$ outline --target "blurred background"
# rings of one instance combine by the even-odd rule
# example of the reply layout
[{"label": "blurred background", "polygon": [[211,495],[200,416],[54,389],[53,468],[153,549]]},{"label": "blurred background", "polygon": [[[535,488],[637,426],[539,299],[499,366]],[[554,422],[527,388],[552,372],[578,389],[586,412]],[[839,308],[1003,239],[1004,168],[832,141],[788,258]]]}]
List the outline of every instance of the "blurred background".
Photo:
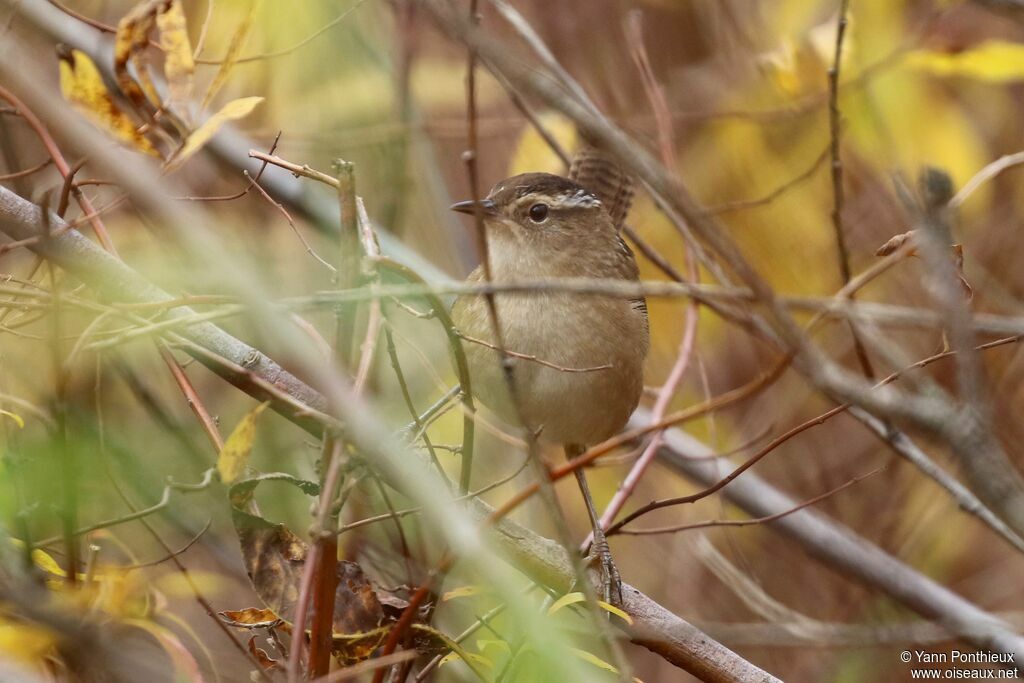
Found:
[{"label": "blurred background", "polygon": [[[255,190],[230,201],[199,201],[242,192],[258,165],[242,158],[250,146],[288,160],[330,173],[334,158],[354,162],[357,189],[388,250],[420,256],[426,279],[463,278],[480,259],[472,225],[446,208],[471,194],[462,154],[467,147],[466,50],[447,39],[413,0],[269,2],[183,1],[192,46],[204,35],[190,112],[198,123],[231,99],[259,95],[265,101],[168,176],[208,214],[235,261],[277,299],[332,289],[332,272],[311,255],[283,215]],[[655,155],[671,149],[678,175],[778,292],[828,297],[842,286],[833,231],[828,94],[839,2],[810,0],[511,0],[557,58],[607,115]],[[1024,148],[1024,27],[1009,3],[852,0],[840,79],[845,229],[853,273],[874,265],[878,246],[913,227],[895,189],[928,165],[945,169],[959,188],[988,163]],[[51,315],[0,300],[0,407],[20,418],[0,418],[0,523],[8,536],[38,542],[61,534],[58,495],[65,465],[50,422],[58,384],[66,414],[78,519],[82,527],[126,514],[125,498],[140,508],[159,502],[166,481],[197,482],[217,458],[151,343],[143,339],[75,353],[61,378],[54,373]],[[767,524],[650,536],[614,536],[610,543],[624,578],[765,670],[790,681],[903,681],[910,672],[897,655],[906,648],[946,652],[956,645],[891,597],[818,562]],[[789,440],[753,470],[797,500],[808,500],[883,466],[881,471],[815,504],[815,508],[976,605],[1021,625],[1021,557],[854,419],[840,415]],[[218,630],[172,563],[124,570],[168,555],[149,530],[136,521],[93,532],[101,563],[122,578],[92,609],[104,615],[100,636],[143,654],[153,680],[248,680],[250,665]],[[1015,315],[1021,311],[1020,171],[1010,169],[978,189],[961,207],[955,227],[976,311]],[[237,610],[259,603],[246,576],[222,486],[177,493],[146,521],[172,550],[198,538],[179,558],[214,610]],[[134,6],[123,0],[0,3],[0,41],[18,39],[19,59],[41,89],[60,94],[58,41],[110,60],[111,34],[86,22],[114,27]],[[687,432],[736,462],[784,431],[834,406],[792,370],[753,397],[685,425]],[[690,406],[749,382],[778,361],[776,349],[701,307],[691,361],[668,409]],[[516,172],[567,170],[499,81],[478,69],[479,175],[484,188]],[[163,230],[127,202],[103,214],[121,257],[173,293],[223,294],[222,273],[192,263]],[[436,538],[412,515],[403,522],[412,557],[403,559],[394,524],[373,524],[341,536],[342,553],[388,587],[422,576],[440,556]],[[456,382],[441,327],[389,303],[385,316],[416,407],[423,411]],[[53,165],[20,177],[8,177],[47,159],[30,126],[9,107],[0,111],[0,177],[18,195],[53,206],[62,183]],[[333,255],[336,201],[329,190],[270,166],[264,187],[286,206],[312,252]],[[271,412],[260,417],[250,466],[316,480],[320,443]],[[1022,356],[1012,344],[985,353],[997,437],[1020,466]],[[646,405],[651,405],[677,358],[689,307],[684,299],[652,299]],[[628,220],[637,236],[681,272],[687,267],[687,243],[642,191]],[[515,473],[525,455],[487,414],[477,430],[475,487]],[[197,364],[184,368],[225,436],[256,404]],[[910,306],[930,305],[919,259],[907,259],[866,287],[860,298]],[[400,429],[410,418],[384,347],[375,354],[367,392],[388,423]],[[53,643],[0,610],[0,653],[37,670]],[[311,501],[290,487],[268,484],[257,493],[263,515],[304,534]],[[745,513],[715,497],[648,515],[638,527],[746,517]],[[656,461],[626,508],[701,488]],[[894,357],[910,363],[944,348],[936,330],[885,329]],[[587,471],[600,509],[609,501],[637,454],[627,448]],[[462,418],[451,410],[428,431],[444,467],[457,478]],[[259,323],[243,316],[222,321],[226,328],[289,367],[301,366]],[[496,603],[485,594],[439,609],[438,627],[453,636]],[[692,679],[647,650],[626,644],[626,655],[643,682]],[[351,491],[341,521],[352,522],[386,510],[380,489],[366,482]],[[831,322],[814,334],[820,346],[851,369],[857,368],[848,326]],[[241,57],[205,112],[197,107],[221,60],[248,21]],[[559,114],[527,100],[529,113],[569,152],[579,144],[572,124]],[[50,282],[27,250],[0,250],[0,276]],[[635,56],[641,48],[667,103],[670,130],[660,129]],[[590,528],[574,483],[567,478],[556,486],[576,539]],[[479,4],[484,29],[528,55],[518,34],[487,1]],[[62,322],[64,359],[97,314],[75,309]],[[527,505],[514,518],[548,537],[555,531],[541,505]],[[859,628],[825,640],[799,631],[802,618]],[[485,496],[498,503],[534,479],[529,469]],[[97,207],[118,198],[119,188],[98,183],[81,188]],[[941,466],[957,472],[944,446],[911,432]],[[301,312],[325,336],[334,329],[331,309]],[[468,667],[454,662],[437,669],[436,680],[472,680]],[[952,390],[952,365],[938,363],[924,371]],[[664,271],[640,254],[642,278],[664,281]],[[470,640],[467,649],[496,660],[502,647]],[[486,578],[454,575],[444,586],[485,585]],[[515,640],[499,623],[481,641]],[[81,158],[73,140],[58,140],[71,164]],[[129,627],[140,620],[158,624],[162,637]],[[873,357],[881,376],[897,368],[891,358]],[[527,666],[508,680],[545,680]],[[43,548],[62,564],[60,542]],[[352,321],[361,340],[366,310]],[[102,179],[87,164],[77,177]],[[594,666],[591,680],[615,680]],[[398,509],[410,503],[390,491]],[[51,663],[47,677],[67,673]],[[300,200],[320,213],[294,209]]]}]

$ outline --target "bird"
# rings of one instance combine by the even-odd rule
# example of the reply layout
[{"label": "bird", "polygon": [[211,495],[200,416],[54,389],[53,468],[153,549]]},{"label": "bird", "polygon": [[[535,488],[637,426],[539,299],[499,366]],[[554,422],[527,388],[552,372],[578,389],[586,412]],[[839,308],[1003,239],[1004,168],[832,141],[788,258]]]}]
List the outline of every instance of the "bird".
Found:
[{"label": "bird", "polygon": [[[514,424],[521,422],[541,443],[561,446],[569,460],[620,432],[639,402],[643,389],[643,369],[649,346],[649,322],[645,299],[558,291],[558,278],[582,278],[621,281],[639,281],[639,270],[634,254],[619,234],[632,196],[631,181],[603,156],[585,149],[573,162],[570,177],[538,172],[517,175],[498,182],[482,200],[455,203],[451,210],[482,217],[486,233],[489,275],[494,283],[551,280],[553,287],[537,292],[497,292],[492,296],[499,332],[496,336],[489,303],[480,295],[461,295],[455,301],[450,314],[462,338],[475,398],[505,421]],[[621,604],[621,583],[582,469],[574,472],[593,528],[592,557],[599,561],[604,600]],[[488,269],[482,263],[467,278],[471,284],[485,281]]]}]

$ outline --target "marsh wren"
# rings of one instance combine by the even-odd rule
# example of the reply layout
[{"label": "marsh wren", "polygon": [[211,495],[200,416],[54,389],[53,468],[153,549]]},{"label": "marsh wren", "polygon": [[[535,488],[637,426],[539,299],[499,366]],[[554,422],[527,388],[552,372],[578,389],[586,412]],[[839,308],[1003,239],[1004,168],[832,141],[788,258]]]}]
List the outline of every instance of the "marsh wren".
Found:
[{"label": "marsh wren", "polygon": [[[497,283],[552,279],[551,291],[494,294],[494,301],[502,342],[509,356],[517,406],[512,402],[487,300],[479,296],[462,296],[455,301],[451,315],[467,343],[463,343],[477,399],[512,424],[522,420],[541,442],[561,445],[570,459],[619,432],[640,400],[643,386],[643,366],[649,344],[648,319],[645,300],[558,291],[558,277],[638,281],[638,268],[634,255],[618,233],[633,191],[624,191],[622,183],[607,184],[594,175],[595,191],[572,179],[545,173],[527,173],[500,181],[478,205],[471,200],[452,205],[453,210],[473,215],[478,207],[484,218],[492,279]],[[605,600],[619,601],[619,579],[582,470],[574,472],[586,502],[594,532],[593,553],[600,561]],[[485,271],[480,265],[467,280],[482,283]],[[573,175],[587,175],[585,165],[574,164]]]}]

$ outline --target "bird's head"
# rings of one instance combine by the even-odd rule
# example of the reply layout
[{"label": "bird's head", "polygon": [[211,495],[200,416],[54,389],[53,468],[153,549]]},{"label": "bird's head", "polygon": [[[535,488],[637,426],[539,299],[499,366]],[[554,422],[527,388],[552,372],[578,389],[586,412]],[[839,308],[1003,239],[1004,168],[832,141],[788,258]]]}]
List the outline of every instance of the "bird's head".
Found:
[{"label": "bird's head", "polygon": [[568,178],[546,173],[528,173],[511,177],[496,184],[484,200],[477,202],[470,200],[452,204],[452,210],[473,216],[479,210],[488,229],[494,232],[503,233],[520,243],[562,243],[609,229],[614,230],[611,220],[597,196]]}]

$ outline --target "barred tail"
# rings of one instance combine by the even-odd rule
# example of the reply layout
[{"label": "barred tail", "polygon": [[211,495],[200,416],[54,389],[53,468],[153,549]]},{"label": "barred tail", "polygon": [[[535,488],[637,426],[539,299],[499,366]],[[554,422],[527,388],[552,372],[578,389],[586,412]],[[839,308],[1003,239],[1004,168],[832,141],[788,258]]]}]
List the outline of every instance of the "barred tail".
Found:
[{"label": "barred tail", "polygon": [[572,161],[569,177],[583,187],[597,195],[604,205],[611,217],[617,230],[621,230],[631,206],[634,191],[632,178],[610,155],[589,143],[585,142]]}]

